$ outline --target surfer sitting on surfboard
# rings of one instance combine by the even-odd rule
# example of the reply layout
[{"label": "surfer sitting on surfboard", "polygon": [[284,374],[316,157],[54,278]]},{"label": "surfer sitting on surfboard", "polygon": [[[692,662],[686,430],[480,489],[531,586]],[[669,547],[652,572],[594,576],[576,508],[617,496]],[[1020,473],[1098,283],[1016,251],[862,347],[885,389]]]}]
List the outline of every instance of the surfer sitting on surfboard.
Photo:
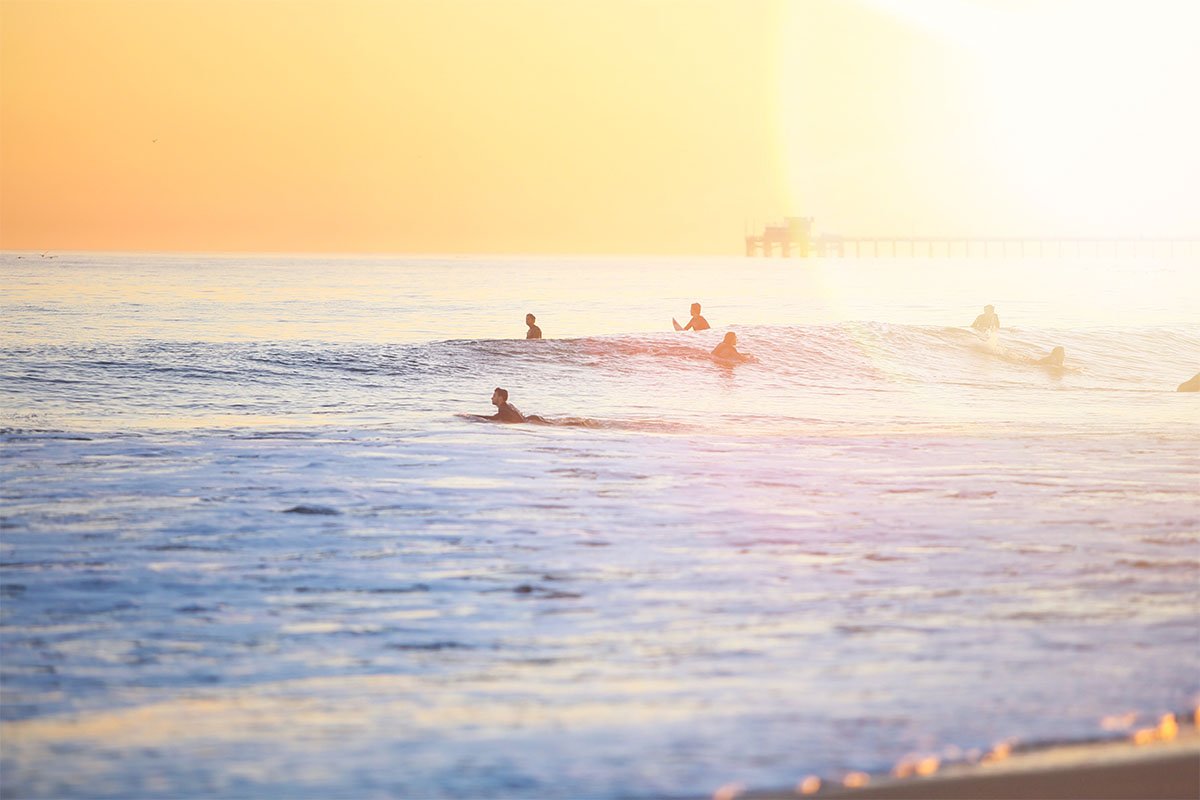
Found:
[{"label": "surfer sitting on surfboard", "polygon": [[980,332],[986,333],[992,330],[999,330],[1000,326],[998,315],[996,314],[992,305],[986,305],[983,313],[976,318],[971,327]]},{"label": "surfer sitting on surfboard", "polygon": [[701,314],[701,305],[698,303],[693,303],[690,308],[691,316],[689,323],[685,326],[680,326],[676,319],[672,317],[672,321],[675,331],[681,331],[692,330],[696,331],[707,330],[710,326],[706,319]]},{"label": "surfer sitting on surfboard", "polygon": [[528,327],[526,339],[542,339],[542,332],[539,326],[536,325],[536,317],[531,313],[526,313],[525,322]]}]

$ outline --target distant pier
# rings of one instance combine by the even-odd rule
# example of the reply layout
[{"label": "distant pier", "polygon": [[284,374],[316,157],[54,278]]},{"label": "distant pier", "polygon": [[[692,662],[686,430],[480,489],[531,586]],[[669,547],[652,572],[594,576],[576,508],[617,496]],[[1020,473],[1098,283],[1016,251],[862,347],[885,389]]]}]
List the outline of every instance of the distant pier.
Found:
[{"label": "distant pier", "polygon": [[777,252],[782,258],[835,257],[1033,257],[1122,257],[1133,256],[1182,257],[1200,254],[1200,238],[994,236],[853,236],[826,234],[813,235],[813,217],[787,217],[783,224],[767,225],[761,234],[745,235],[745,253],[747,257],[759,255],[770,258]]}]

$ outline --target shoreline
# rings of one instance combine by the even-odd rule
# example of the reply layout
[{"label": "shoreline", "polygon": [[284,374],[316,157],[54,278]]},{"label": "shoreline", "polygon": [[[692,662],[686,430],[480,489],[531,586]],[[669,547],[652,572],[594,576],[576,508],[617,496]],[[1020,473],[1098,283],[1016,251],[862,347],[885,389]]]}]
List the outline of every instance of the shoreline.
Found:
[{"label": "shoreline", "polygon": [[810,776],[790,790],[749,791],[741,792],[727,786],[714,793],[714,800],[793,800],[798,797],[843,798],[847,800],[1007,800],[1011,798],[1035,798],[1039,800],[1195,800],[1200,797],[1200,730],[1188,718],[1181,730],[1165,719],[1158,728],[1142,730],[1125,738],[1036,745],[1010,752],[1003,747],[976,763],[956,762],[939,769],[935,761],[924,775],[916,763],[886,775],[849,774],[840,782],[824,782]]}]

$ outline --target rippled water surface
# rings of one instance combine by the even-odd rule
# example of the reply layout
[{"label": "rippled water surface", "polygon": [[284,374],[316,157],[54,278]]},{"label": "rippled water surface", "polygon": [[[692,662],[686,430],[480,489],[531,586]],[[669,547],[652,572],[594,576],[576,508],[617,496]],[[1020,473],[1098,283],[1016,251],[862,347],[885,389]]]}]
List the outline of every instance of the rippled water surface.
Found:
[{"label": "rippled water surface", "polygon": [[[804,775],[885,769],[906,753],[1099,735],[1102,716],[1133,711],[1147,718],[1194,703],[1200,686],[1200,397],[1172,391],[1200,368],[1197,265],[1173,260],[1028,262],[571,259],[327,259],[5,254],[0,261],[0,505],[1,775],[5,796],[358,796],[621,797],[702,795],[725,783],[784,788]],[[518,407],[564,425],[490,426],[455,416],[486,412],[493,386],[506,386]],[[727,329],[757,361],[729,366],[706,356]],[[698,335],[666,332],[699,299],[714,330]],[[1006,327],[990,342],[964,327],[990,301]],[[521,341],[527,311],[535,312],[548,340]],[[1063,370],[1033,363],[1056,344],[1067,348]]]}]

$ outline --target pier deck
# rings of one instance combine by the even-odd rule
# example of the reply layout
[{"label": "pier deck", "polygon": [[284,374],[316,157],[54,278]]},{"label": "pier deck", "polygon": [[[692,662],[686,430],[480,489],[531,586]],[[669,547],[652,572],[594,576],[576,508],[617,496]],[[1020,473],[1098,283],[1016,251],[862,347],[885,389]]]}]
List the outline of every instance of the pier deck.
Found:
[{"label": "pier deck", "polygon": [[1114,256],[1190,257],[1200,255],[1200,237],[1127,237],[967,236],[901,236],[812,234],[813,217],[788,217],[783,225],[767,225],[762,234],[745,235],[745,256],[773,256],[777,250],[782,257],[928,257],[1091,257]]}]

